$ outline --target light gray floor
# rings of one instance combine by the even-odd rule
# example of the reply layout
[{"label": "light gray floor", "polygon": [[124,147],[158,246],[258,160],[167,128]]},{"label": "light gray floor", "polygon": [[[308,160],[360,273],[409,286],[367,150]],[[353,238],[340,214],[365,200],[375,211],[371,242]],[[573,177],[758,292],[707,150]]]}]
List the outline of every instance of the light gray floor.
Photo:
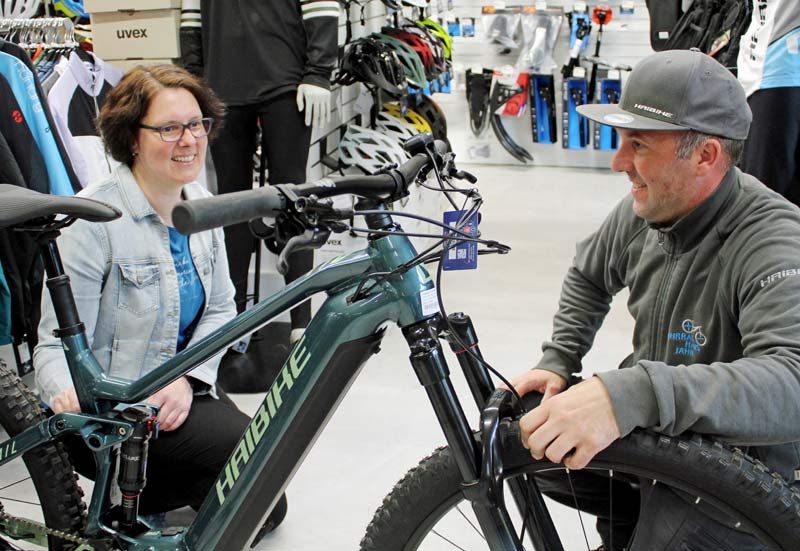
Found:
[{"label": "light gray floor", "polygon": [[[449,312],[463,311],[472,315],[485,358],[509,378],[531,367],[539,355],[541,342],[548,338],[558,298],[561,279],[572,258],[576,241],[592,232],[630,187],[626,177],[609,171],[469,166],[479,179],[479,188],[484,199],[482,236],[509,244],[513,252],[503,256],[481,256],[477,271],[444,273],[443,282],[444,305]],[[444,441],[425,397],[408,362],[408,349],[398,329],[388,330],[380,354],[370,360],[288,488],[289,516],[276,532],[266,538],[256,549],[278,551],[356,550],[373,513],[397,480],[410,468]],[[619,297],[585,364],[588,371],[613,369],[630,351],[631,320],[624,308],[624,297]],[[257,408],[261,396],[236,396],[236,400],[249,414]],[[576,528],[566,550],[586,549],[582,534]],[[458,388],[464,388],[453,356],[448,359]],[[577,525],[575,512],[564,509],[555,514]],[[590,544],[594,547],[600,543],[590,529]],[[477,413],[472,409],[467,413],[477,424]]]}]

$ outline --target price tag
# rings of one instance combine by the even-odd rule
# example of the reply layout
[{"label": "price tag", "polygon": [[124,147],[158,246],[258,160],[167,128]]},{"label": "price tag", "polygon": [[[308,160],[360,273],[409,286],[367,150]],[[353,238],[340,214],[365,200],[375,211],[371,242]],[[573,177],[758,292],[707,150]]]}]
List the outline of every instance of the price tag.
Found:
[{"label": "price tag", "polygon": [[13,345],[15,359],[18,375],[21,377],[33,371],[33,366],[27,341],[22,341]]},{"label": "price tag", "polygon": [[354,103],[354,109],[357,113],[362,114],[369,113],[372,107],[374,102],[373,97],[369,90],[365,86],[361,86],[361,90],[359,94]]},{"label": "price tag", "polygon": [[420,295],[422,314],[426,316],[435,314],[439,312],[439,306],[437,294],[435,287],[421,292]]},{"label": "price tag", "polygon": [[[443,270],[464,270],[477,268],[478,248],[476,242],[464,242],[462,243],[454,244],[446,250],[443,265]],[[476,212],[466,222],[459,230],[469,236],[478,237],[478,217]],[[444,213],[444,222],[446,226],[456,227],[466,213],[465,211],[448,211]],[[464,237],[459,234],[455,235],[459,237]]]},{"label": "price tag", "polygon": [[620,5],[620,15],[630,15],[634,14],[635,8],[635,3],[632,1],[622,1]]}]

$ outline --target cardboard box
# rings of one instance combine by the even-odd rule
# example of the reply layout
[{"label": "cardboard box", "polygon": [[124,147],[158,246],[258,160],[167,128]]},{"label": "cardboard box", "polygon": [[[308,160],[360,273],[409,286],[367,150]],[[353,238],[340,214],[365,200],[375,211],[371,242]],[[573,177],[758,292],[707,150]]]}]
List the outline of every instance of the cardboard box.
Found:
[{"label": "cardboard box", "polygon": [[103,59],[127,59],[131,58],[148,59],[161,59],[178,58],[180,54],[179,30],[181,13],[180,9],[157,9],[159,10],[95,12],[91,14],[93,44],[95,53]]},{"label": "cardboard box", "polygon": [[119,60],[111,59],[104,59],[105,63],[109,64],[125,72],[138,65],[144,65],[144,66],[156,64],[174,64],[177,60],[169,59],[137,59],[134,58],[130,59],[123,59]]},{"label": "cardboard box", "polygon": [[182,0],[84,0],[83,5],[86,12],[90,14],[104,12],[133,11],[137,11],[163,9],[180,9],[182,5]]}]

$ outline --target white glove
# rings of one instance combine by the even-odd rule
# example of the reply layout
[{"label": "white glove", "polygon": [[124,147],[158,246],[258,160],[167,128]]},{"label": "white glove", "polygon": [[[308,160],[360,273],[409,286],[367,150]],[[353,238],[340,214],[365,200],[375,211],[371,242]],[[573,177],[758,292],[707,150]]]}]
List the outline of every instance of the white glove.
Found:
[{"label": "white glove", "polygon": [[305,111],[305,122],[306,126],[310,126],[313,118],[313,126],[319,128],[328,124],[330,120],[330,104],[331,92],[323,87],[307,84],[299,84],[297,91],[297,103],[298,111]]}]

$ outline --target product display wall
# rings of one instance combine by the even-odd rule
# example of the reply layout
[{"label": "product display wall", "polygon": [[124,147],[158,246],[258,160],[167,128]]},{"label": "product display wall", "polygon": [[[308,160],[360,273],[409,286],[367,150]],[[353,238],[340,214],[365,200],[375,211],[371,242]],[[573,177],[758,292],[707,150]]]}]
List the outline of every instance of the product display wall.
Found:
[{"label": "product display wall", "polygon": [[[460,153],[460,160],[484,164],[505,164],[522,166],[522,163],[505,151],[490,129],[478,138],[470,131],[464,76],[466,69],[496,68],[516,65],[520,50],[514,48],[509,54],[500,54],[501,45],[487,43],[480,8],[491,3],[478,0],[460,0],[454,4],[453,14],[461,20],[475,17],[475,37],[454,37],[454,71],[458,81],[453,94],[436,97],[447,114],[449,137],[455,151]],[[503,126],[514,141],[529,152],[534,160],[528,164],[532,166],[555,166],[608,168],[613,152],[594,149],[592,139],[585,149],[567,149],[563,147],[562,119],[563,113],[561,69],[570,56],[569,47],[570,29],[564,17],[558,36],[553,57],[557,67],[552,71],[554,79],[557,133],[556,144],[533,143],[529,107],[518,118],[503,116]],[[606,2],[613,10],[612,22],[604,25],[600,58],[617,63],[633,66],[642,58],[653,52],[649,38],[649,16],[644,0],[632,2],[613,0]],[[533,1],[529,4],[568,11],[586,6],[590,15],[597,2],[573,2],[569,0],[551,0],[545,3]],[[587,45],[581,52],[582,56],[594,54],[599,27],[593,22]],[[633,4],[633,14],[621,14],[621,4]],[[588,82],[592,65],[584,62]],[[627,73],[621,74],[623,90]],[[589,133],[593,139],[594,129],[590,124]],[[517,2],[505,2],[509,6],[515,6]]]}]

